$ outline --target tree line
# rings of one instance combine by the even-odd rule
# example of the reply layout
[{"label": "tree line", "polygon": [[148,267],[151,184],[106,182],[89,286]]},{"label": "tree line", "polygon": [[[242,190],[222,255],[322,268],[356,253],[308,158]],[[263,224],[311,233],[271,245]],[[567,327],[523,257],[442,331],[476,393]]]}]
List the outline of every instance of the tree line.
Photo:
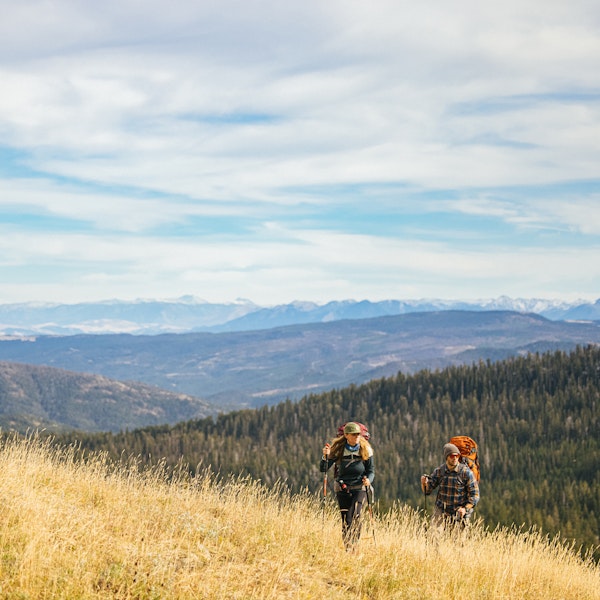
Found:
[{"label": "tree line", "polygon": [[485,362],[383,378],[274,405],[222,414],[215,418],[188,421],[172,426],[156,426],[118,433],[57,435],[57,443],[77,443],[83,451],[106,451],[110,457],[136,456],[143,463],[163,461],[169,466],[185,465],[193,474],[208,468],[222,476],[233,474],[254,478],[269,486],[282,481],[293,492],[319,493],[323,480],[318,468],[323,443],[335,436],[339,424],[354,419],[368,425],[375,454],[375,488],[381,511],[400,501],[416,508],[427,507],[419,486],[419,475],[429,472],[443,461],[442,446],[452,435],[469,435],[478,442],[482,476],[480,484],[481,499],[477,512],[487,526],[534,526],[551,536],[557,535],[587,549],[600,543],[600,347],[579,347],[568,353],[559,351]]}]

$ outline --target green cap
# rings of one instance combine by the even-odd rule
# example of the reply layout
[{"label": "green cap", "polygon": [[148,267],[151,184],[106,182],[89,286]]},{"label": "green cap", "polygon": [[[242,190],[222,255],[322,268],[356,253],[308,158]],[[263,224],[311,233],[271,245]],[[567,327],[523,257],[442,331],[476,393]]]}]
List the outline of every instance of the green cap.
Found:
[{"label": "green cap", "polygon": [[344,427],[344,434],[354,434],[356,433],[360,434],[361,433],[361,429],[359,425],[357,423],[353,422],[348,422]]}]

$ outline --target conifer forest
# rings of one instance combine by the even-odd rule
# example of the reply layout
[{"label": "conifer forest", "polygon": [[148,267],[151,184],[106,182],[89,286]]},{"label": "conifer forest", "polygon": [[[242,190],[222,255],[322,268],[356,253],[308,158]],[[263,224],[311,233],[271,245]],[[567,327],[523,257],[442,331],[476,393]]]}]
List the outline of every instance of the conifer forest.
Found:
[{"label": "conifer forest", "polygon": [[113,434],[70,434],[56,437],[58,443],[77,443],[83,451],[106,451],[111,458],[135,457],[143,463],[164,461],[167,466],[183,465],[195,473],[209,468],[224,478],[231,473],[260,480],[267,485],[284,484],[294,493],[322,494],[323,474],[318,471],[323,444],[334,437],[340,424],[351,419],[367,424],[375,454],[375,492],[380,512],[399,502],[430,511],[434,497],[423,498],[418,478],[443,462],[442,447],[453,435],[468,435],[478,442],[481,467],[481,500],[475,513],[487,527],[510,526],[538,529],[552,537],[558,535],[579,549],[589,550],[600,542],[600,347],[588,346],[565,352],[531,354],[495,362],[486,362],[373,380],[368,383],[304,397],[299,401],[223,414],[218,417],[184,422],[173,426],[158,426]]}]

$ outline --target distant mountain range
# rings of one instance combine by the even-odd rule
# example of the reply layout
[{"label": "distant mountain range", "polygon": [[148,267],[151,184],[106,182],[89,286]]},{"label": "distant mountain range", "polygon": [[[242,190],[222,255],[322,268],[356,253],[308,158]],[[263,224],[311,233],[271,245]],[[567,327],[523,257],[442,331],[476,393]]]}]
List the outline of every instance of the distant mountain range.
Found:
[{"label": "distant mountain range", "polygon": [[575,320],[600,321],[600,299],[593,303],[582,301],[570,303],[543,299],[513,299],[505,297],[489,300],[466,302],[443,300],[389,300],[376,302],[351,300],[335,301],[320,305],[312,302],[298,302],[270,307],[259,306],[249,301],[241,300],[232,303],[214,304],[189,296],[173,300],[108,301],[93,303],[63,304],[35,303],[7,304],[0,305],[0,335],[59,335],[124,333],[153,335],[164,333],[249,331],[299,324],[322,323],[347,319],[359,319],[415,313],[454,310],[478,311],[505,310],[523,313],[534,313],[552,320]]},{"label": "distant mountain range", "polygon": [[[114,334],[98,335],[6,337],[0,340],[0,360],[46,366],[102,376],[123,382],[140,382],[179,394],[193,396],[209,403],[212,413],[275,403],[396,374],[489,360],[493,361],[520,354],[571,349],[578,345],[600,344],[600,324],[596,322],[575,322],[553,321],[536,314],[507,311],[439,311],[360,319],[348,319],[256,330],[218,333],[203,332],[179,334],[145,335]],[[124,427],[124,419],[116,411],[115,416]]]}]

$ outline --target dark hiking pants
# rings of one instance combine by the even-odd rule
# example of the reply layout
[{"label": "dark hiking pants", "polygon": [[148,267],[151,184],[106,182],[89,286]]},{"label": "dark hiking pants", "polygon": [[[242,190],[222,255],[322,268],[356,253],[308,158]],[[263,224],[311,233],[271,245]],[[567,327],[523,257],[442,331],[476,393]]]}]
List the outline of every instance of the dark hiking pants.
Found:
[{"label": "dark hiking pants", "polygon": [[342,532],[344,545],[347,550],[351,550],[360,537],[361,525],[361,511],[367,498],[365,489],[356,489],[358,490],[340,491],[336,494],[341,513],[342,523]]}]

